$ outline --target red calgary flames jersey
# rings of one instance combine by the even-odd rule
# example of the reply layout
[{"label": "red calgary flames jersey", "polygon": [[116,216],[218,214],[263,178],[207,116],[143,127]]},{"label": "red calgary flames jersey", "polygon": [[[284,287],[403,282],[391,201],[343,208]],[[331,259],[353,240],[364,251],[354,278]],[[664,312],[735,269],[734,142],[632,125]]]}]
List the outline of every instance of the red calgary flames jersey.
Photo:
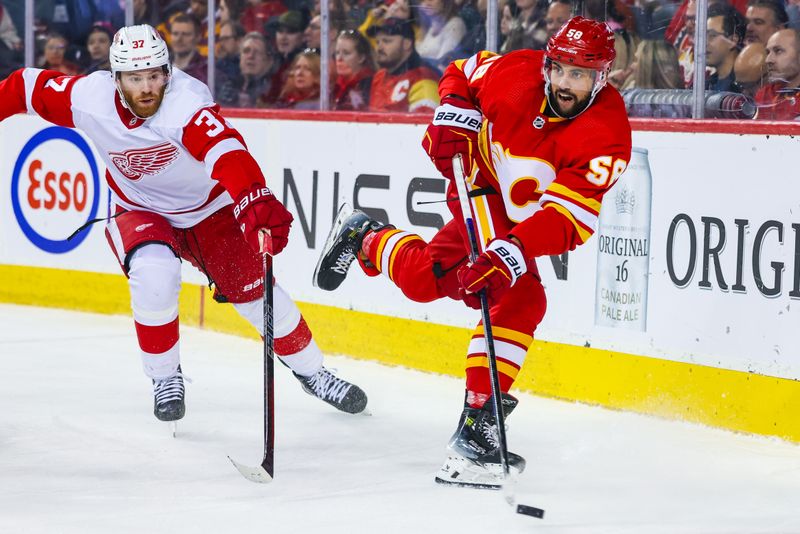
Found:
[{"label": "red calgary flames jersey", "polygon": [[436,88],[438,76],[433,70],[422,64],[418,56],[413,55],[403,66],[393,73],[389,73],[385,68],[376,72],[372,81],[369,107],[371,111],[398,112],[432,112],[438,104]]},{"label": "red calgary flames jersey", "polygon": [[[484,119],[479,138],[479,150],[474,159],[473,184],[475,188],[490,186],[502,195],[507,216],[515,225],[511,234],[520,239],[528,257],[563,253],[586,241],[596,229],[603,194],[612,186],[626,169],[631,153],[631,131],[623,100],[617,91],[609,86],[602,89],[588,108],[573,119],[558,118],[548,109],[542,67],[545,53],[539,51],[521,50],[502,56],[484,51],[468,59],[456,61],[448,67],[439,87],[440,96],[459,95],[475,105],[482,113]],[[480,212],[480,202],[474,204]]]},{"label": "red calgary flames jersey", "polygon": [[762,120],[797,120],[800,116],[800,92],[793,88],[787,88],[785,83],[781,82],[775,82],[767,85],[761,88],[755,95],[755,99],[758,110],[757,119]]}]

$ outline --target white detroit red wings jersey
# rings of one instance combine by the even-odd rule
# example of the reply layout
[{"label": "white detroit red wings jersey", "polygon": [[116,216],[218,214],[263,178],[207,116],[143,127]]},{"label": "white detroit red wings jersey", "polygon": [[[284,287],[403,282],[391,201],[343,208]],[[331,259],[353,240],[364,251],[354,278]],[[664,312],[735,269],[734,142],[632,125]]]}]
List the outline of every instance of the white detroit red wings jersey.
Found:
[{"label": "white detroit red wings jersey", "polygon": [[116,203],[125,209],[150,211],[163,215],[174,227],[185,228],[194,225],[227,204],[252,183],[264,182],[263,176],[247,150],[241,136],[221,117],[206,85],[176,69],[158,112],[147,120],[138,119],[121,104],[111,72],[99,71],[87,76],[65,76],[60,73],[38,69],[20,69],[0,84],[0,120],[15,112],[34,113],[57,125],[78,128],[92,140],[107,167],[106,177]]}]

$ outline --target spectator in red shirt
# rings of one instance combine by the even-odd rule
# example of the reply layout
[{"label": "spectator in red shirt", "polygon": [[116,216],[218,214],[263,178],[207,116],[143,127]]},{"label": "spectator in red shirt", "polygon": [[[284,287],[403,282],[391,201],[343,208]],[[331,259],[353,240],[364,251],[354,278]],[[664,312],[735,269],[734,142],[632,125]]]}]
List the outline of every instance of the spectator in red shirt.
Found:
[{"label": "spectator in red shirt", "polygon": [[331,110],[365,110],[369,103],[370,88],[375,69],[372,49],[367,37],[355,30],[348,30],[340,33],[336,41],[335,54],[336,77],[333,92]]},{"label": "spectator in red shirt", "polygon": [[370,28],[368,34],[376,39],[376,50],[377,62],[380,69],[373,78],[370,94],[370,110],[377,111],[420,112],[432,112],[439,105],[438,84],[439,74],[422,61],[415,49],[415,33],[410,21],[393,18],[389,18]]},{"label": "spectator in red shirt", "polygon": [[756,93],[755,100],[758,107],[757,119],[766,120],[796,120],[800,115],[800,37],[795,29],[784,29],[774,33],[768,40],[766,64],[770,83],[762,88]]}]

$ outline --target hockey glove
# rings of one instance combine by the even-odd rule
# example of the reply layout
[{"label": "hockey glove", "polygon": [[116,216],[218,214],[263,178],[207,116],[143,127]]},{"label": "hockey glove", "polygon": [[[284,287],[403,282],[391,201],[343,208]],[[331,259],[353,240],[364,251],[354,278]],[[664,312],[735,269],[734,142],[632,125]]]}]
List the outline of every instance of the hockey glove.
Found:
[{"label": "hockey glove", "polygon": [[240,224],[244,237],[253,250],[273,256],[281,252],[288,243],[288,236],[293,217],[265,185],[254,184],[241,194],[234,205],[234,216]]},{"label": "hockey glove", "polygon": [[497,304],[505,293],[528,268],[522,249],[510,240],[494,239],[488,245],[485,252],[478,256],[475,262],[461,267],[458,272],[461,297],[468,306],[476,309],[480,309],[480,299],[477,293],[482,289],[486,288],[488,301],[491,306]]},{"label": "hockey glove", "polygon": [[457,97],[447,96],[442,101],[441,105],[435,109],[433,121],[428,127],[422,141],[422,145],[436,167],[442,175],[449,179],[453,179],[452,159],[455,154],[462,154],[464,162],[464,172],[468,177],[471,172],[471,163],[477,149],[477,136],[482,124],[482,117],[481,112],[474,108],[470,103]]}]

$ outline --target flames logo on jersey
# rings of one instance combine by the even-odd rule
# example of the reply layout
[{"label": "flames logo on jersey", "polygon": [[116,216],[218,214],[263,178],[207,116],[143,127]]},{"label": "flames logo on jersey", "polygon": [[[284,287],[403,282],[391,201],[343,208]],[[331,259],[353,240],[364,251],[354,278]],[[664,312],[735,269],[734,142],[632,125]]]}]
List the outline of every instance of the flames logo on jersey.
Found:
[{"label": "flames logo on jersey", "polygon": [[151,147],[129,150],[119,153],[113,152],[109,154],[113,163],[123,175],[132,180],[138,180],[144,175],[157,175],[170,165],[174,161],[178,158],[179,153],[178,148],[169,142],[165,142]]}]

